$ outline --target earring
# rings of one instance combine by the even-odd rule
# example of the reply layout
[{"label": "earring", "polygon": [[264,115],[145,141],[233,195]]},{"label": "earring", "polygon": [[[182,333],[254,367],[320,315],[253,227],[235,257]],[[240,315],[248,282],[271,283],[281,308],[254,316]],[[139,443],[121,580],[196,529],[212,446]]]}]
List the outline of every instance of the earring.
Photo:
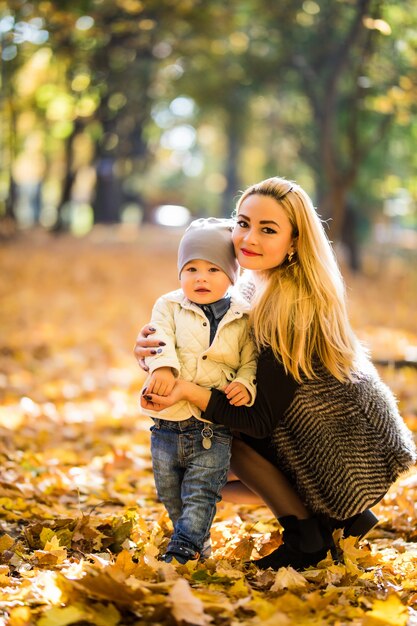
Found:
[{"label": "earring", "polygon": [[288,261],[290,264],[294,255],[294,251],[290,251],[292,252],[288,253]]}]

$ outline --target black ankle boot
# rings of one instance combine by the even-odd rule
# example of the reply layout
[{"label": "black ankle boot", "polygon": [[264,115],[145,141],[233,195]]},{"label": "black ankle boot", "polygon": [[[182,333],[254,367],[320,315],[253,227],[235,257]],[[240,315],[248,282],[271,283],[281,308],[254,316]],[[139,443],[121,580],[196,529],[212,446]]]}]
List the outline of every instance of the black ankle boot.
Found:
[{"label": "black ankle boot", "polygon": [[315,517],[304,519],[299,519],[294,516],[287,516],[278,519],[283,528],[283,543],[274,551],[270,554],[256,561],[251,562],[261,569],[266,569],[270,567],[276,570],[282,567],[290,566],[297,570],[303,570],[310,566],[315,566],[318,562],[326,557],[328,550],[334,552],[335,548],[330,527],[324,522]]},{"label": "black ankle boot", "polygon": [[345,537],[352,536],[362,538],[376,526],[379,521],[377,517],[370,509],[366,509],[366,510],[350,519],[344,526],[344,530],[343,533]]},{"label": "black ankle boot", "polygon": [[186,546],[178,545],[178,543],[170,542],[167,549],[166,553],[160,557],[160,560],[170,563],[175,558],[179,563],[184,564],[191,560],[195,560],[199,557],[199,553],[192,549]]},{"label": "black ankle boot", "polygon": [[344,520],[338,520],[332,521],[333,528],[343,528],[343,535],[345,538],[351,536],[360,538],[364,538],[368,532],[370,532],[377,524],[379,520],[370,508],[363,511],[363,512]]}]

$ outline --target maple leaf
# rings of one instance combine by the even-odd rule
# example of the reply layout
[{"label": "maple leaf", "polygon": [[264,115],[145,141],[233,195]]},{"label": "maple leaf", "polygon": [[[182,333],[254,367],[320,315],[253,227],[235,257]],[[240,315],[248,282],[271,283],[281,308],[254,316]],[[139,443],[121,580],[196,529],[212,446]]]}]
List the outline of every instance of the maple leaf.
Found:
[{"label": "maple leaf", "polygon": [[242,539],[233,550],[230,556],[230,558],[242,560],[249,560],[253,550],[254,544],[254,539],[251,537],[247,537]]},{"label": "maple leaf", "polygon": [[45,611],[37,623],[37,626],[67,626],[80,622],[92,624],[95,626],[117,626],[120,621],[120,614],[114,605],[102,605],[98,603],[93,606],[79,603],[79,602],[67,607],[53,607]]},{"label": "maple leaf", "polygon": [[184,578],[179,578],[172,587],[169,594],[169,599],[171,603],[173,616],[180,624],[182,621],[197,626],[206,626],[212,621],[212,617],[206,614],[204,610],[204,606],[201,600],[195,596],[188,582]]},{"label": "maple leaf", "polygon": [[14,544],[15,540],[6,533],[0,537],[0,553],[10,549]]},{"label": "maple leaf", "polygon": [[10,580],[9,576],[10,572],[9,567],[6,565],[0,565],[0,585],[8,585],[10,584]]},{"label": "maple leaf", "polygon": [[300,573],[295,570],[291,567],[283,567],[278,570],[276,574],[274,583],[271,588],[271,592],[280,591],[283,589],[300,590],[305,588],[308,584],[306,578]]},{"label": "maple leaf", "polygon": [[386,600],[382,600],[376,599],[372,604],[371,610],[366,613],[362,621],[363,626],[406,626],[408,619],[408,613],[407,609],[396,594],[390,594]]},{"label": "maple leaf", "polygon": [[14,607],[10,610],[8,618],[8,626],[30,626],[32,622],[32,613],[30,608],[26,606],[17,606],[19,607]]},{"label": "maple leaf", "polygon": [[85,575],[80,579],[63,582],[66,588],[69,582],[74,589],[87,592],[91,597],[112,602],[117,606],[136,606],[149,592],[144,585],[140,583],[134,588],[132,588],[124,582],[120,582],[112,576],[112,570],[110,566],[109,571],[105,570],[96,571],[92,568],[86,571]]}]

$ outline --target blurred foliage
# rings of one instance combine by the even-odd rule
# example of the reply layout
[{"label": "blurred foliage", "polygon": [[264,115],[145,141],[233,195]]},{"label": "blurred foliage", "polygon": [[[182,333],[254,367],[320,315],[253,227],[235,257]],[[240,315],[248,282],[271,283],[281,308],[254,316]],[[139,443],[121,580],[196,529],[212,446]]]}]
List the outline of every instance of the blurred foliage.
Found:
[{"label": "blurred foliage", "polygon": [[93,221],[109,223],[125,219],[151,219],[158,204],[184,204],[195,214],[230,214],[237,191],[255,180],[278,173],[298,180],[313,196],[325,218],[331,216],[334,235],[339,238],[348,202],[370,219],[382,209],[384,201],[406,190],[414,226],[417,191],[415,175],[417,32],[412,0],[286,0],[273,4],[266,0],[209,0],[39,0],[0,0],[1,74],[1,135],[0,210],[12,218],[19,210],[19,196],[25,195],[34,214],[26,218],[57,229],[67,228],[74,211],[91,212]]}]

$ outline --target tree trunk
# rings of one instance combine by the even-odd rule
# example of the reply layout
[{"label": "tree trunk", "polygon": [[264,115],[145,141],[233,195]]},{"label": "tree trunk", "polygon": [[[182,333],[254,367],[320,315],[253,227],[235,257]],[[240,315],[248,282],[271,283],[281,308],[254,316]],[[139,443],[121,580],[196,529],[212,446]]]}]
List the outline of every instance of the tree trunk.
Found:
[{"label": "tree trunk", "polygon": [[111,156],[102,156],[98,158],[96,169],[96,193],[93,205],[94,217],[94,223],[111,224],[120,222],[120,211],[122,199],[120,181],[115,177],[114,170],[115,159]]},{"label": "tree trunk", "polygon": [[240,178],[238,172],[238,159],[241,141],[241,135],[240,131],[241,127],[236,121],[236,117],[231,112],[227,126],[227,150],[225,170],[226,187],[222,195],[221,204],[221,216],[226,217],[230,217],[236,205],[236,198],[240,182]]},{"label": "tree trunk", "polygon": [[319,211],[324,220],[328,220],[328,228],[327,233],[330,239],[335,242],[340,240],[345,216],[345,210],[347,198],[348,188],[347,186],[343,186],[336,180],[328,181],[327,193],[323,198],[319,208]]},{"label": "tree trunk", "polygon": [[71,194],[76,174],[76,173],[73,169],[73,147],[75,138],[81,129],[80,122],[76,121],[72,132],[66,141],[65,150],[65,175],[62,184],[61,195],[59,203],[57,207],[57,218],[55,224],[52,229],[52,233],[60,233],[68,229],[68,225],[64,218],[64,210],[71,199]]}]

